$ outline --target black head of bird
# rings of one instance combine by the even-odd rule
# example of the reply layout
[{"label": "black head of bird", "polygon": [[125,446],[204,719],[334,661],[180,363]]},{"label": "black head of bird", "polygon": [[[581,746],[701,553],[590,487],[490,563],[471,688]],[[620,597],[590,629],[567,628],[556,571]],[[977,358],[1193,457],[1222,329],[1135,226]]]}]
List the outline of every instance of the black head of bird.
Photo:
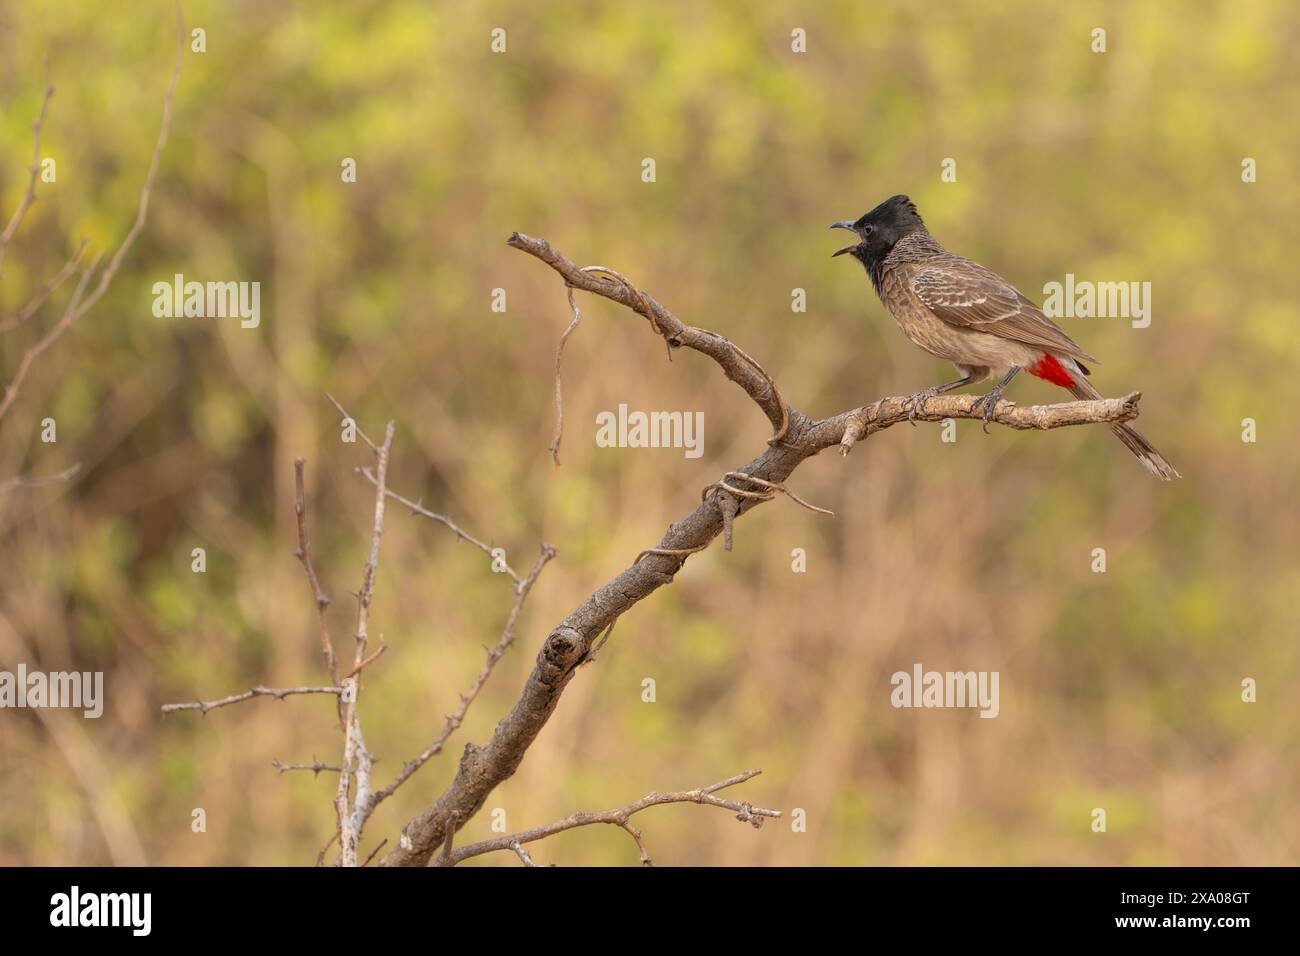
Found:
[{"label": "black head of bird", "polygon": [[843,228],[855,233],[861,239],[858,243],[839,249],[833,256],[849,253],[871,271],[885,257],[899,240],[912,233],[925,230],[925,226],[914,204],[907,195],[896,195],[885,201],[855,221],[845,220],[834,223],[830,228]]}]

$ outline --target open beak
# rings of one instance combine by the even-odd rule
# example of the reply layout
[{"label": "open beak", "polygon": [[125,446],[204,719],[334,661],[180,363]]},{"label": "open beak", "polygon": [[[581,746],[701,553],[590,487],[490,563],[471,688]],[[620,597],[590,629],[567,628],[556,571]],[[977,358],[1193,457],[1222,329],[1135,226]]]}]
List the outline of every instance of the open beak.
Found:
[{"label": "open beak", "polygon": [[[854,221],[848,220],[844,220],[833,223],[830,227],[832,229],[841,228],[856,233]],[[857,246],[854,244],[840,249],[834,253],[832,257],[836,257],[843,254],[851,252]]]}]

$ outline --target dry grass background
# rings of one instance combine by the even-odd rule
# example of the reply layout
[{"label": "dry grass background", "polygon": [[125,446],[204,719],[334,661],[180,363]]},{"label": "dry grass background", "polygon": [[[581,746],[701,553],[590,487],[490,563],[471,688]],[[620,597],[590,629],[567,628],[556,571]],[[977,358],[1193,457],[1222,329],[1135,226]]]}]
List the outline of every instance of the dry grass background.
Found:
[{"label": "dry grass background", "polygon": [[[55,711],[0,712],[0,863],[288,864],[310,862],[333,826],[332,779],[274,773],[270,761],[335,760],[342,745],[328,699],[265,701],[160,721],[159,703],[322,679],[312,602],[294,551],[292,459],[306,455],[314,549],[341,649],[368,545],[370,487],[352,472],[365,450],[340,444],[328,389],[373,433],[398,420],[391,485],[502,546],[521,568],[545,539],[561,549],[528,602],[518,639],[450,747],[371,819],[363,855],[439,792],[466,741],[482,741],[516,695],[547,630],[693,505],[701,487],[760,451],[769,428],[747,399],[699,355],[668,361],[640,318],[589,298],[564,360],[568,428],[561,469],[550,464],[552,348],[569,318],[562,285],[544,266],[503,245],[512,229],[547,237],[573,259],[616,267],[691,323],[725,333],[766,365],[796,407],[820,415],[945,379],[950,370],[912,350],[825,227],[900,191],[911,194],[941,241],[1005,274],[1030,295],[1070,271],[1081,278],[1152,281],[1155,321],[1143,331],[1118,320],[1066,320],[1068,331],[1104,360],[1093,378],[1106,395],[1143,390],[1141,427],[1187,477],[1168,487],[1151,480],[1101,428],[1025,434],[961,423],[950,446],[934,427],[899,428],[802,466],[792,486],[836,519],[774,501],[737,523],[735,551],[709,550],[621,622],[600,661],[580,673],[519,772],[490,798],[514,830],[763,767],[739,797],[808,814],[806,834],[779,823],[756,832],[705,806],[658,807],[638,819],[661,864],[1294,864],[1300,859],[1296,621],[1296,247],[1296,9],[1258,0],[1170,15],[1157,4],[907,4],[665,4],[185,3],[188,25],[206,28],[208,53],[189,55],[149,226],[107,298],[42,361],[0,429],[0,476],[85,464],[75,483],[0,496],[0,665],[105,671],[108,701],[98,722]],[[126,230],[151,146],[172,51],[168,6],[54,3],[0,6],[0,197],[7,215],[20,197],[46,52],[58,90],[45,137],[59,170],[12,248],[0,290],[2,316],[59,266],[79,234],[108,247]],[[391,510],[371,626],[393,649],[369,672],[362,710],[382,782],[431,740],[505,622],[509,584],[442,529]],[[1001,715],[891,709],[889,674],[912,666],[1001,671]],[[178,271],[190,278],[262,281],[263,324],[152,318],[150,286]],[[706,455],[595,448],[594,415],[618,407],[705,411]],[[630,864],[636,848],[616,830],[590,827],[536,847],[538,862]],[[1018,380],[1009,396],[1024,404],[1057,398],[1045,383]],[[0,341],[6,381],[34,329]],[[466,826],[461,842],[490,836],[487,811]],[[1092,27],[1108,28],[1109,53],[1088,52]],[[508,54],[488,53],[494,26],[508,28]],[[794,26],[809,31],[807,56],[788,51]],[[1241,157],[1259,160],[1259,183],[1240,182]],[[342,157],[358,159],[358,183],[339,183]],[[958,183],[939,183],[940,160],[958,159]],[[790,313],[791,288],[808,289],[808,313]],[[44,416],[58,419],[58,444],[38,440]],[[1089,572],[1092,548],[1108,549],[1108,573]],[[1259,420],[1257,444],[1239,441],[1243,417]],[[1109,833],[1089,831],[1095,806],[1109,810]],[[1258,704],[1238,699],[1246,676],[1260,681]],[[808,573],[790,573],[793,547],[808,549]],[[642,157],[657,158],[658,182],[640,182]],[[208,549],[207,574],[188,570],[196,546]],[[193,807],[206,808],[208,832],[190,832]],[[507,289],[508,312],[489,311],[495,287]],[[644,678],[657,680],[657,703],[640,701]]]}]

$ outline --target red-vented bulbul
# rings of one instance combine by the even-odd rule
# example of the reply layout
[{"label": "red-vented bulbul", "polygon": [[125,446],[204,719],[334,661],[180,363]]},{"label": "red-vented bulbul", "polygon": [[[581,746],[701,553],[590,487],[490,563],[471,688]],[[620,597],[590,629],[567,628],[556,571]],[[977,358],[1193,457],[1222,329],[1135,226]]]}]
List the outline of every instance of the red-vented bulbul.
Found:
[{"label": "red-vented bulbul", "polygon": [[[855,232],[861,241],[837,251],[834,256],[849,253],[864,265],[883,304],[910,340],[927,352],[952,362],[964,377],[956,381],[923,389],[909,396],[909,420],[929,397],[996,376],[1002,380],[980,399],[986,426],[1007,385],[1020,370],[1070,390],[1078,399],[1096,399],[1102,396],[1085,378],[1091,373],[1081,360],[1096,361],[1009,282],[975,262],[947,251],[930,235],[910,198],[898,194],[855,221],[843,220],[831,226]],[[1113,423],[1108,426],[1149,471],[1163,481],[1182,476],[1136,429],[1125,423]]]}]

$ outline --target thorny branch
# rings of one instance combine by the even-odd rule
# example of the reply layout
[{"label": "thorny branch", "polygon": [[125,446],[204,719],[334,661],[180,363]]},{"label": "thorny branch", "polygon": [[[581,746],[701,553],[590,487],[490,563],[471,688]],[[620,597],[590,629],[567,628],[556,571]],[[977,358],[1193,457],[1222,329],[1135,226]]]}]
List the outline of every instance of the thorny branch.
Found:
[{"label": "thorny branch", "polygon": [[756,807],[751,804],[728,800],[713,796],[716,792],[746,781],[760,774],[760,770],[750,770],[706,787],[670,793],[655,792],[620,808],[599,812],[580,812],[553,823],[526,831],[487,840],[455,849],[439,858],[437,866],[454,866],[468,858],[499,850],[513,850],[526,865],[533,865],[525,852],[521,852],[522,846],[567,830],[595,824],[609,824],[625,829],[636,843],[642,865],[653,865],[641,833],[628,823],[633,815],[651,807],[672,803],[689,802],[720,807],[734,812],[740,821],[759,827],[764,818],[778,818],[783,815],[778,810]]},{"label": "thorny branch", "polygon": [[252,699],[259,696],[269,696],[281,701],[288,696],[308,694],[343,694],[344,687],[330,686],[279,688],[270,688],[259,685],[245,692],[210,701],[197,701],[162,705],[161,710],[163,714],[188,710],[198,710],[204,715],[211,710]]},{"label": "thorny branch", "polygon": [[339,766],[325,764],[314,758],[311,764],[286,764],[276,760],[272,761],[272,765],[281,775],[287,771],[298,770],[308,770],[312,771],[314,776],[318,776],[323,771],[341,772],[342,768]]},{"label": "thorny branch", "polygon": [[[822,420],[813,419],[785,403],[772,379],[755,360],[719,334],[686,325],[647,294],[607,269],[579,268],[545,241],[514,232],[507,241],[510,246],[538,258],[552,268],[568,286],[607,298],[643,315],[672,348],[687,347],[707,356],[756,403],[775,429],[767,448],[749,463],[730,472],[694,511],[670,525],[657,547],[644,550],[630,566],[592,594],[548,635],[521,695],[484,745],[467,744],[456,778],[430,807],[406,824],[398,844],[379,863],[389,866],[426,865],[444,842],[448,832],[474,816],[496,786],[512,775],[552,713],[578,666],[590,658],[594,642],[628,609],[673,579],[690,555],[704,549],[737,518],[785,488],[784,482],[803,461],[836,444],[845,452],[858,440],[907,418],[903,397],[888,398]],[[1138,394],[1122,398],[1023,409],[1004,399],[994,410],[991,420],[1016,428],[1053,428],[1076,423],[1125,421],[1137,416]],[[915,415],[923,421],[981,417],[973,396],[955,395],[930,398]],[[736,494],[747,480],[755,491]],[[471,848],[465,847],[449,856],[453,860]],[[512,849],[515,841],[504,841],[500,848]]]},{"label": "thorny branch", "polygon": [[[265,695],[281,697],[295,693],[330,692],[340,695],[339,717],[346,735],[344,762],[338,766],[325,764],[313,757],[312,763],[272,763],[281,774],[289,770],[331,771],[340,773],[340,783],[334,799],[337,827],[318,857],[318,866],[335,840],[342,840],[339,865],[354,865],[364,826],[378,804],[389,797],[431,758],[442,752],[447,740],[458,729],[498,663],[516,639],[516,625],[524,604],[545,565],[558,554],[553,546],[543,543],[539,557],[528,575],[521,577],[488,546],[444,516],[433,513],[387,487],[387,471],[395,425],[390,421],[382,446],[374,443],[358,425],[357,433],[376,456],[377,467],[356,469],[375,487],[375,516],[371,538],[371,549],[358,598],[358,622],[353,666],[340,678],[325,615],[331,600],[323,593],[311,554],[306,517],[305,460],[295,459],[295,513],[297,521],[298,547],[295,553],[304,568],[317,612],[322,652],[335,687],[276,689],[260,687],[216,701],[164,705],[164,714],[177,710],[208,710]],[[386,643],[367,655],[369,615],[383,529],[384,501],[397,500],[417,514],[433,519],[449,528],[461,540],[468,541],[501,563],[496,564],[514,583],[515,597],[498,643],[487,654],[487,659],[469,690],[461,695],[458,707],[447,718],[441,733],[427,749],[408,762],[392,782],[377,791],[371,788],[370,777],[375,761],[365,746],[357,704],[356,676],[388,650]],[[332,396],[326,396],[345,419],[356,422]],[[374,848],[366,864],[384,847],[386,840]],[[349,779],[355,780],[355,792]]]}]

